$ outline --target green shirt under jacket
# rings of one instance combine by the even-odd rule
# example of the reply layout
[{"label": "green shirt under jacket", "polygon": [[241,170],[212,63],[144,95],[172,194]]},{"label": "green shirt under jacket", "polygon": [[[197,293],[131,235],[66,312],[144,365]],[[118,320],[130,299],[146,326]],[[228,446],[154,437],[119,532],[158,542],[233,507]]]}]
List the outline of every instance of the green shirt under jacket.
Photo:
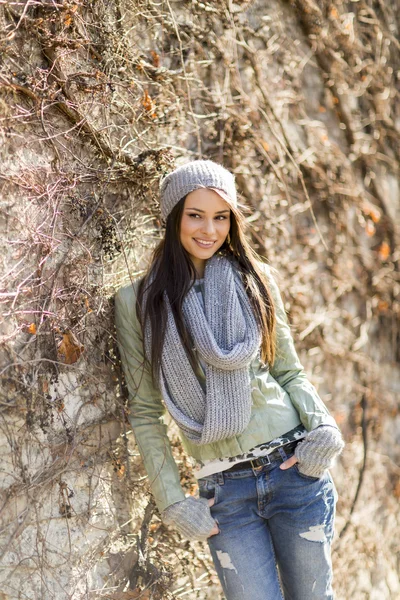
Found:
[{"label": "green shirt under jacket", "polygon": [[[274,300],[276,312],[276,358],[272,367],[268,369],[256,358],[250,366],[252,393],[252,412],[249,424],[242,434],[219,442],[201,446],[193,444],[180,432],[183,447],[188,454],[199,460],[236,456],[243,453],[260,444],[271,440],[289,431],[301,423],[309,431],[323,424],[337,426],[314,387],[308,380],[295,350],[286,314],[279,290],[268,266],[263,264],[268,279],[270,292]],[[136,314],[136,295],[139,279],[132,284],[122,288],[117,292],[115,300],[115,314],[118,343],[129,393],[129,417],[157,506],[160,512],[170,505],[184,499],[185,495],[180,483],[178,468],[173,458],[166,426],[163,421],[165,409],[159,390],[153,385],[150,372],[144,365],[142,333]],[[199,377],[205,379],[201,369]]]}]

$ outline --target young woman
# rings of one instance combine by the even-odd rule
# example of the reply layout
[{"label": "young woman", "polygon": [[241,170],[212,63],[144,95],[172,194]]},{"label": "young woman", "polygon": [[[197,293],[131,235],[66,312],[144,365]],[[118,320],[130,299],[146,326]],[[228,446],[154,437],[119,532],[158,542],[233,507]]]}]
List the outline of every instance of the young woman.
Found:
[{"label": "young woman", "polygon": [[[119,290],[116,296],[116,326],[121,357],[130,395],[130,420],[161,517],[189,540],[207,540],[227,600],[320,600],[333,598],[330,547],[333,534],[336,492],[328,469],[344,445],[335,421],[305,375],[295,350],[283,304],[270,268],[257,257],[244,236],[244,218],[238,207],[234,176],[224,167],[212,161],[195,160],[176,169],[163,180],[160,190],[161,215],[165,224],[165,236],[156,249],[148,271],[142,279]],[[184,495],[163,421],[165,406],[178,426],[185,451],[193,458],[200,498]]]}]

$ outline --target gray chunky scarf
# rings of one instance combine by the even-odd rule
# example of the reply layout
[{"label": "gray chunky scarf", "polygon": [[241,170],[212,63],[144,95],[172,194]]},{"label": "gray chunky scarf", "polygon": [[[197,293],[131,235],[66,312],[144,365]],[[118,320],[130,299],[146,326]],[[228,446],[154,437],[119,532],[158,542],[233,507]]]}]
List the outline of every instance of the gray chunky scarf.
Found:
[{"label": "gray chunky scarf", "polygon": [[[207,444],[228,438],[243,432],[250,420],[251,408],[251,391],[249,365],[257,354],[261,341],[261,336],[251,305],[240,276],[232,260],[222,255],[215,255],[206,261],[204,280],[204,309],[193,286],[189,291],[183,303],[184,318],[199,356],[206,365],[206,393],[202,388],[192,368],[180,338],[167,295],[164,296],[168,313],[167,323],[161,360],[160,383],[162,397],[172,417],[190,441],[199,445]],[[146,354],[150,357],[151,339],[150,324],[147,325],[145,338]]]}]

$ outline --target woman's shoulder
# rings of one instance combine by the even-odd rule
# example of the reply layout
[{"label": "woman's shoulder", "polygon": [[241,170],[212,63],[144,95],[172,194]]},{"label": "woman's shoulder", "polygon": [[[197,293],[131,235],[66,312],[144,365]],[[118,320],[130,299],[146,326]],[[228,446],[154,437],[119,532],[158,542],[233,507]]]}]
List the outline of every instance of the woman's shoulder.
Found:
[{"label": "woman's shoulder", "polygon": [[257,260],[257,264],[260,270],[267,278],[267,279],[271,279],[273,282],[278,275],[278,272],[276,268],[275,268],[271,265],[261,260]]},{"label": "woman's shoulder", "polygon": [[276,307],[277,307],[282,303],[281,296],[281,277],[279,271],[273,266],[262,261],[258,261],[258,265],[260,269],[265,276],[266,281],[268,288]]},{"label": "woman's shoulder", "polygon": [[[277,288],[277,279],[279,282],[279,271],[274,267],[260,258],[259,256],[255,261],[256,266],[257,266],[260,273],[265,276],[267,283],[270,287]],[[227,256],[233,263],[235,268],[240,272],[240,268],[236,258],[232,256]]]}]

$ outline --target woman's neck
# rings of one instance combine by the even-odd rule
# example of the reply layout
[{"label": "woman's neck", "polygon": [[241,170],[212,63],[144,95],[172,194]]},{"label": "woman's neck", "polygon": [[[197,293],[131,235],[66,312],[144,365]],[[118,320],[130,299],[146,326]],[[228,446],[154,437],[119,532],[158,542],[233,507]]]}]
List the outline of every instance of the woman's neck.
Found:
[{"label": "woman's neck", "polygon": [[206,260],[198,259],[193,260],[192,256],[192,261],[194,266],[196,270],[196,279],[202,279],[204,276],[205,266],[206,264]]}]

